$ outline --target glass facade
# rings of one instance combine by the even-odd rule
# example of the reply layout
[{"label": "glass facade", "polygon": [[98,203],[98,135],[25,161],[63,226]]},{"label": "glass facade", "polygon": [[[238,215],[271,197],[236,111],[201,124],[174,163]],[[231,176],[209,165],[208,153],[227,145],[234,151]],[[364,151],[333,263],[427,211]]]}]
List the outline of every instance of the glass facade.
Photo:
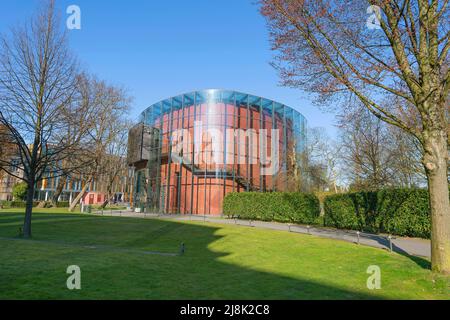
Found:
[{"label": "glass facade", "polygon": [[222,211],[222,203],[225,195],[230,192],[292,190],[292,176],[299,176],[303,163],[306,138],[306,120],[300,113],[285,105],[268,99],[239,92],[224,90],[203,90],[184,94],[161,101],[147,108],[141,115],[139,125],[129,131],[129,164],[135,168],[134,181],[135,206],[144,208],[147,212],[220,215]]}]

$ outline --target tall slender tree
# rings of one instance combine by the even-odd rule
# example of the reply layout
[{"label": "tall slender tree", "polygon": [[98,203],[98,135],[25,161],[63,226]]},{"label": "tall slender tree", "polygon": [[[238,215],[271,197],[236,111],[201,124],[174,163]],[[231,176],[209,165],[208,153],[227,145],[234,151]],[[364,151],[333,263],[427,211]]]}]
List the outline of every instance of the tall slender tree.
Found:
[{"label": "tall slender tree", "polygon": [[[261,0],[261,12],[266,17],[273,47],[278,53],[273,64],[279,69],[285,85],[296,87],[315,93],[319,103],[326,104],[331,101],[336,105],[350,98],[359,100],[373,115],[390,124],[398,127],[417,138],[423,147],[422,161],[427,177],[429,190],[432,226],[432,269],[438,272],[450,273],[450,211],[447,175],[448,153],[448,100],[450,83],[449,55],[450,43],[448,0],[351,0],[347,1],[331,0]],[[392,103],[393,99],[400,103]]]},{"label": "tall slender tree", "polygon": [[[61,133],[71,120],[66,116],[64,110],[68,105],[73,96],[77,80],[77,63],[67,46],[66,35],[59,23],[59,19],[55,11],[54,1],[49,1],[40,10],[26,25],[11,30],[10,36],[1,36],[0,49],[0,124],[6,128],[6,134],[16,147],[17,151],[14,160],[19,160],[20,165],[11,163],[11,159],[0,159],[3,169],[9,174],[25,181],[28,185],[26,201],[26,208],[23,231],[24,237],[29,238],[32,234],[31,230],[32,206],[35,186],[49,170],[58,170],[57,164],[74,152],[78,141],[67,141]],[[16,169],[22,170],[23,174],[17,174]]]}]

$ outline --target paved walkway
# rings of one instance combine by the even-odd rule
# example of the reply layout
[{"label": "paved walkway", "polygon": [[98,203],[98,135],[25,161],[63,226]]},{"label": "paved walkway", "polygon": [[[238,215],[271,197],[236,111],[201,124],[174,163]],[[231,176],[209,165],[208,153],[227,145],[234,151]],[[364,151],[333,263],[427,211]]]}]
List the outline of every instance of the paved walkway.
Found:
[{"label": "paved walkway", "polygon": [[213,216],[186,215],[150,214],[137,213],[128,211],[116,211],[112,211],[96,212],[95,215],[116,216],[155,219],[168,219],[190,221],[188,220],[224,224],[232,224],[253,227],[286,231],[313,235],[321,237],[336,239],[359,244],[393,251],[402,254],[431,258],[431,245],[429,240],[413,238],[407,238],[392,236],[390,242],[388,236],[365,233],[359,233],[355,231],[347,230],[341,230],[330,228],[324,228],[315,226],[311,227],[304,225],[300,225],[274,222],[254,221],[234,219],[229,219],[221,217]]}]

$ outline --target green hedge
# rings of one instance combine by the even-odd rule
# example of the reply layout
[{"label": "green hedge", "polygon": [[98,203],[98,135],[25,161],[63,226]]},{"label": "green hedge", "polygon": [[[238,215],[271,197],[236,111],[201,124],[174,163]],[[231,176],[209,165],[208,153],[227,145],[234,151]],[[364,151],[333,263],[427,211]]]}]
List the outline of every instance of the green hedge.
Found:
[{"label": "green hedge", "polygon": [[67,201],[61,201],[57,203],[56,206],[58,208],[68,208],[70,205],[71,204]]},{"label": "green hedge", "polygon": [[[2,207],[7,208],[25,208],[26,206],[26,202],[24,201],[1,201],[0,203]],[[40,203],[35,201],[34,203],[33,201],[33,207],[35,207]]]},{"label": "green hedge", "polygon": [[[4,208],[25,208],[26,206],[26,202],[24,201],[0,201],[0,205]],[[70,204],[69,203],[68,201],[61,201],[57,203],[56,207],[59,208],[68,208]],[[40,203],[40,201],[34,201],[33,203],[33,207],[37,207]],[[45,208],[48,208],[52,206],[50,206],[50,202],[47,202]]]},{"label": "green hedge", "polygon": [[326,197],[324,203],[325,214],[324,219],[324,225],[344,229],[350,229],[364,231],[374,233],[386,233],[403,236],[430,238],[431,226],[428,191],[424,189],[384,189],[379,191],[361,192],[334,195]]},{"label": "green hedge", "polygon": [[228,216],[243,219],[270,221],[287,222],[309,224],[315,224],[320,214],[320,207],[318,198],[313,194],[272,192],[268,193],[258,192],[243,192],[241,193],[228,193],[225,197],[223,204],[223,213]]}]

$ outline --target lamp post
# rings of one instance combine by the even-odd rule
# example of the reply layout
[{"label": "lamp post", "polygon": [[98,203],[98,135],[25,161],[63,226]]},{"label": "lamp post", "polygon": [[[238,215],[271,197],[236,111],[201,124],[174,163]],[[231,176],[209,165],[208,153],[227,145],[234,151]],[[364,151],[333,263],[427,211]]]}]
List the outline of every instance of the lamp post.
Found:
[{"label": "lamp post", "polygon": [[144,215],[148,209],[149,211],[150,206],[151,196],[150,184],[150,180],[149,177],[146,177],[145,180],[145,187],[147,191],[146,206],[146,208],[144,208]]},{"label": "lamp post", "polygon": [[129,177],[131,181],[130,192],[130,207],[133,211],[134,209],[134,185],[135,169],[136,169],[134,165],[131,165],[129,168]]}]

